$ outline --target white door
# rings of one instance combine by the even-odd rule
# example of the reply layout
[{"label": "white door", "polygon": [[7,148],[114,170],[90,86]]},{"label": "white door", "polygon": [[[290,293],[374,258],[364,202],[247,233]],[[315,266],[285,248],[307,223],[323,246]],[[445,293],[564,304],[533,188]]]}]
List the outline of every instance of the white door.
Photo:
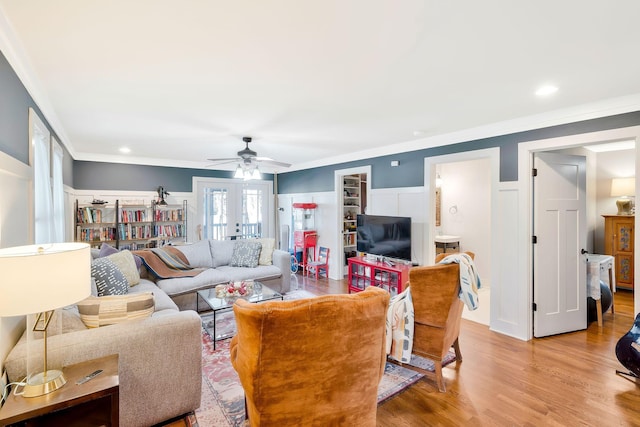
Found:
[{"label": "white door", "polygon": [[586,261],[582,251],[586,244],[586,157],[548,153],[539,153],[534,155],[534,168],[538,172],[533,180],[534,186],[533,230],[537,243],[533,243],[534,337],[540,337],[579,330],[587,327]]},{"label": "white door", "polygon": [[266,182],[259,182],[239,183],[228,180],[218,179],[220,180],[203,180],[197,182],[198,206],[198,215],[201,219],[202,239],[209,239],[222,240],[230,238],[266,237],[270,235],[268,228],[269,220],[269,205],[268,201],[271,194],[271,186]]}]

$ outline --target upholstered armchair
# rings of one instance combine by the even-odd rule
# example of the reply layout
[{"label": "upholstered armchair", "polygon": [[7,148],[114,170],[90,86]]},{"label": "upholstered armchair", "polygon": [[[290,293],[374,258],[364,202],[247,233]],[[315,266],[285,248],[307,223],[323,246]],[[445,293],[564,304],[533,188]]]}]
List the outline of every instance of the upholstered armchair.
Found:
[{"label": "upholstered armchair", "polygon": [[[435,373],[424,371],[427,375],[435,377],[439,391],[446,391],[442,371],[442,362],[453,345],[457,363],[462,361],[458,338],[464,304],[458,297],[460,286],[460,268],[458,264],[435,264],[437,265],[411,268],[409,275],[410,288],[414,309],[414,328],[413,353],[431,359],[435,364]],[[436,257],[436,263],[443,259],[447,254],[441,254]],[[473,258],[474,254],[470,252],[465,252]]]},{"label": "upholstered armchair", "polygon": [[326,426],[330,425],[375,426],[376,420],[378,384],[383,375],[385,363],[385,317],[390,294],[381,289],[372,287],[356,294],[327,295],[308,299],[285,301],[272,301],[256,305],[239,299],[233,306],[237,324],[237,335],[233,337],[230,346],[232,365],[238,373],[245,393],[248,418],[251,426]]}]

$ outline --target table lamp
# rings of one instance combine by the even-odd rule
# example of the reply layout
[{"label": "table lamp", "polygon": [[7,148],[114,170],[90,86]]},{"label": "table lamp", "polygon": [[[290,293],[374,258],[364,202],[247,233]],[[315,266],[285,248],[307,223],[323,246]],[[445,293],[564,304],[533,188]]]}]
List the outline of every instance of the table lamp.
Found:
[{"label": "table lamp", "polygon": [[630,215],[633,203],[630,197],[635,195],[635,177],[630,178],[613,178],[611,184],[611,197],[620,197],[616,202],[618,210],[617,215]]},{"label": "table lamp", "polygon": [[[30,366],[31,354],[27,358],[27,376],[23,393],[24,397],[34,397],[49,393],[62,387],[66,382],[61,369],[53,369],[48,365],[47,354],[47,336],[52,334],[52,320],[55,310],[77,302],[89,296],[91,292],[91,258],[89,245],[84,243],[52,243],[14,247],[0,249],[0,269],[3,275],[0,285],[0,316],[6,317],[27,315],[27,331],[28,349],[36,345],[45,345],[36,367]],[[36,335],[42,336],[42,342]]]}]

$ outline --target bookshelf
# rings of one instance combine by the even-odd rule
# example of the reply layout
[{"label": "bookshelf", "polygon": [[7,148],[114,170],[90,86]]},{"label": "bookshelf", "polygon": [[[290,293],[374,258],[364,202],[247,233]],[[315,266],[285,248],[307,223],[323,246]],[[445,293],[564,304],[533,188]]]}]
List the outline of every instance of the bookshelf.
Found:
[{"label": "bookshelf", "polygon": [[76,199],[75,206],[75,240],[88,243],[93,247],[99,248],[104,242],[120,249],[134,250],[171,244],[185,243],[187,234],[187,200],[183,200],[182,204],[168,205],[160,205],[154,202],[150,205],[144,204],[122,204],[119,199],[112,203],[98,203],[80,204]]},{"label": "bookshelf", "polygon": [[117,228],[117,248],[121,249],[136,250],[156,246],[153,242],[152,206],[141,204],[120,204],[118,200],[116,202],[118,219]]},{"label": "bookshelf", "polygon": [[102,203],[81,205],[76,199],[75,208],[76,215],[75,222],[76,227],[75,234],[75,240],[83,242],[90,243],[92,247],[98,247],[103,243],[115,245],[117,241],[117,228],[116,213],[117,209],[115,204]]},{"label": "bookshelf", "polygon": [[362,213],[361,208],[361,179],[358,173],[353,175],[347,175],[343,176],[343,226],[342,235],[345,260],[356,255],[356,230],[357,214]]},{"label": "bookshelf", "polygon": [[158,246],[163,246],[167,244],[177,244],[186,242],[187,230],[187,201],[185,200],[180,204],[175,204],[163,205],[156,203],[153,204],[153,235],[158,241]]}]

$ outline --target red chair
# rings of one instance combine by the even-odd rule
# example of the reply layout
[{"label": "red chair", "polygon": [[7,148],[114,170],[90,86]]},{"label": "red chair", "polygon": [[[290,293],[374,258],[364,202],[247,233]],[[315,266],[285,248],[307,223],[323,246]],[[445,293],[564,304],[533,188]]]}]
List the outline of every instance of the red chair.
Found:
[{"label": "red chair", "polygon": [[329,253],[329,249],[325,247],[319,247],[318,258],[314,261],[308,262],[305,267],[306,274],[315,274],[316,281],[318,279],[320,271],[324,270],[326,279],[328,276],[328,270],[329,268],[328,263]]}]

